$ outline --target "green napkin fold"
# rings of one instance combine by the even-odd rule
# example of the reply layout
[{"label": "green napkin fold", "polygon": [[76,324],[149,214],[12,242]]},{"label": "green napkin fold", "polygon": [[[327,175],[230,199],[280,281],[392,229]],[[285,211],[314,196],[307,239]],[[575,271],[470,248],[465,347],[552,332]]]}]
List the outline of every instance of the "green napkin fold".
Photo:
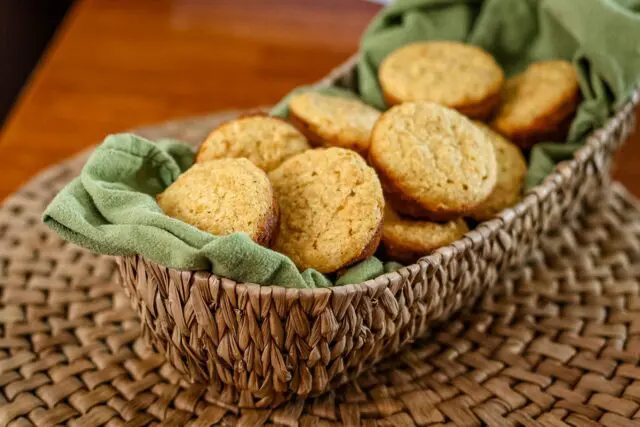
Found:
[{"label": "green napkin fold", "polygon": [[627,98],[632,88],[640,83],[640,0],[421,0],[397,0],[382,11],[369,25],[361,41],[361,55],[358,65],[358,91],[364,101],[381,109],[386,108],[377,77],[378,66],[390,52],[408,43],[426,40],[456,40],[478,45],[493,54],[509,76],[520,71],[533,62],[546,59],[560,58],[572,61],[579,73],[583,100],[572,123],[567,140],[570,144],[539,144],[532,149],[526,184],[528,188],[539,184],[553,169],[556,163],[570,158],[591,131],[601,126]]},{"label": "green napkin fold", "polygon": [[[312,269],[300,272],[288,257],[257,244],[245,234],[237,233],[226,236],[213,236],[181,221],[164,215],[154,198],[192,165],[194,153],[190,146],[176,141],[161,141],[156,144],[143,138],[130,134],[120,134],[107,137],[91,156],[80,174],[55,197],[44,213],[44,222],[66,240],[102,254],[122,256],[138,254],[168,267],[191,270],[208,270],[218,275],[242,282],[301,288],[327,287],[333,285],[328,277]],[[357,283],[379,276],[383,270],[378,259],[369,259],[347,270],[339,280],[339,284]]]}]

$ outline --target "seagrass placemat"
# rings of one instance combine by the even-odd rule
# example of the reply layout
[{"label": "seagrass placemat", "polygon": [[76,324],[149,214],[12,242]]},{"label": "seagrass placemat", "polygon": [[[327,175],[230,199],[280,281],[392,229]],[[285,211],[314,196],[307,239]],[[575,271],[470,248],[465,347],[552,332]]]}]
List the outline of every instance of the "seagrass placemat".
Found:
[{"label": "seagrass placemat", "polygon": [[[65,243],[43,225],[39,219],[46,204],[61,187],[78,173],[86,156],[82,155],[48,170],[8,199],[0,209],[0,426],[43,426],[66,424],[77,426],[210,425],[363,425],[396,426],[429,425],[628,426],[640,424],[640,205],[623,189],[617,185],[598,211],[586,214],[548,236],[540,250],[533,252],[527,265],[509,274],[468,313],[461,313],[420,341],[334,392],[316,398],[298,399],[275,410],[241,410],[214,389],[183,383],[177,373],[139,339],[140,327],[119,284],[113,260]],[[145,135],[155,138],[168,136],[197,141],[226,114],[144,129]]]}]

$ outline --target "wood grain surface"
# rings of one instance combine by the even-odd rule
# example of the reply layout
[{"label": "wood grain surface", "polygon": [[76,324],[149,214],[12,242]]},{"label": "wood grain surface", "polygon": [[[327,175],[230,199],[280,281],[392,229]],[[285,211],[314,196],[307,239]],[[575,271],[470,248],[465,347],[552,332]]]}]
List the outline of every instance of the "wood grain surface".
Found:
[{"label": "wood grain surface", "polygon": [[[380,6],[360,0],[181,0],[78,0],[24,90],[0,134],[0,201],[38,171],[100,141],[106,134],[125,130],[136,126],[194,115],[206,114],[220,109],[250,107],[273,103],[295,86],[315,81],[355,51],[361,33]],[[640,170],[633,165],[640,157],[640,143],[636,135],[634,143],[626,146],[618,164],[617,175],[636,195],[640,195]]]}]

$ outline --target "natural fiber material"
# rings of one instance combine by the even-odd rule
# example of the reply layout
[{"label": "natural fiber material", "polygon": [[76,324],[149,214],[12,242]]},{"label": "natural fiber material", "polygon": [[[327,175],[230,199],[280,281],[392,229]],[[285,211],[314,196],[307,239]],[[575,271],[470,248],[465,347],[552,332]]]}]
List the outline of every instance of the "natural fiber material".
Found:
[{"label": "natural fiber material", "polygon": [[[360,58],[358,65],[357,90],[364,101],[382,109],[385,105],[377,74],[379,65],[390,52],[411,42],[429,40],[451,40],[462,41],[482,47],[493,55],[509,76],[521,71],[529,63],[545,59],[565,59],[573,62],[580,75],[580,83],[583,100],[574,119],[567,139],[569,143],[584,142],[585,137],[593,130],[601,126],[628,97],[632,88],[640,83],[640,58],[635,41],[640,33],[640,0],[581,0],[578,8],[574,0],[532,0],[524,1],[498,0],[396,0],[375,17],[362,37]],[[571,158],[576,149],[576,145],[544,144],[533,148],[526,185],[530,188],[538,184],[550,173],[559,161]]]},{"label": "natural fiber material", "polygon": [[[78,173],[86,157],[82,156],[47,171],[6,201],[0,211],[0,426],[47,426],[59,424],[75,426],[205,426],[215,424],[243,426],[278,425],[391,425],[544,426],[631,426],[640,424],[640,337],[637,325],[640,314],[640,213],[638,203],[617,186],[606,193],[612,197],[600,199],[600,210],[579,216],[546,235],[523,267],[504,272],[501,282],[469,312],[456,315],[393,358],[383,362],[333,392],[314,398],[294,398],[276,409],[241,409],[233,391],[186,384],[160,354],[149,350],[139,338],[141,326],[118,282],[114,261],[64,242],[39,221],[43,208],[58,190]],[[240,287],[230,287],[212,280],[209,287],[222,309],[215,319],[219,330],[226,329],[225,340],[214,350],[218,359],[239,348],[233,334],[233,324],[242,332],[244,319],[233,308],[246,299]],[[174,134],[199,139],[201,129],[216,119],[202,119],[146,130],[150,138]],[[290,312],[291,322],[282,324],[284,337],[299,331],[295,309]],[[256,319],[260,329],[266,333],[275,328],[268,313]],[[266,352],[253,362],[271,364],[278,352]],[[404,303],[418,296],[407,287],[403,292]],[[280,353],[287,368],[293,360],[289,354]],[[506,232],[502,234],[504,248],[512,242]],[[193,312],[185,311],[184,321],[193,322]],[[486,256],[498,255],[487,246]],[[378,298],[377,307],[389,304]],[[460,269],[468,262],[459,258]],[[280,348],[274,340],[270,348]]]},{"label": "natural fiber material", "polygon": [[[611,158],[618,145],[626,139],[634,118],[633,109],[640,97],[638,92],[625,107],[577,153],[575,160],[561,164],[557,171],[513,208],[505,210],[495,219],[481,224],[462,239],[411,265],[362,283],[330,288],[309,290],[241,284],[204,272],[179,271],[164,267],[138,256],[119,258],[124,285],[142,321],[143,333],[178,370],[194,381],[231,389],[243,407],[273,407],[295,396],[315,395],[333,388],[369,369],[384,357],[400,351],[404,345],[426,334],[434,323],[445,320],[463,307],[467,307],[493,286],[506,269],[519,265],[538,247],[545,232],[574,218],[590,206],[600,204],[609,191]],[[350,79],[349,65],[325,81],[332,85],[339,79]],[[163,136],[186,139],[178,132]]]}]

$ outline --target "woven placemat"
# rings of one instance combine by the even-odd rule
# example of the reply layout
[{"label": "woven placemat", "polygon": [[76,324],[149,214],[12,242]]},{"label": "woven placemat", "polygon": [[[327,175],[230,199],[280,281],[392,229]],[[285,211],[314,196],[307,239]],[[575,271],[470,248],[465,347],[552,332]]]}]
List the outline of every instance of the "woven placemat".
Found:
[{"label": "woven placemat", "polygon": [[[587,214],[549,236],[524,268],[512,272],[469,313],[461,313],[401,353],[333,392],[317,398],[295,400],[276,410],[239,410],[227,397],[201,385],[185,384],[177,373],[139,339],[140,327],[118,282],[114,261],[63,242],[39,221],[45,205],[61,187],[80,171],[85,154],[43,173],[10,198],[0,209],[0,426],[43,426],[66,424],[77,426],[210,425],[367,425],[374,426],[449,425],[640,426],[640,205],[619,186],[613,188],[610,200],[604,201],[600,211]],[[226,114],[144,129],[143,133],[151,137],[177,137],[196,142],[220,120],[230,117]]]}]

